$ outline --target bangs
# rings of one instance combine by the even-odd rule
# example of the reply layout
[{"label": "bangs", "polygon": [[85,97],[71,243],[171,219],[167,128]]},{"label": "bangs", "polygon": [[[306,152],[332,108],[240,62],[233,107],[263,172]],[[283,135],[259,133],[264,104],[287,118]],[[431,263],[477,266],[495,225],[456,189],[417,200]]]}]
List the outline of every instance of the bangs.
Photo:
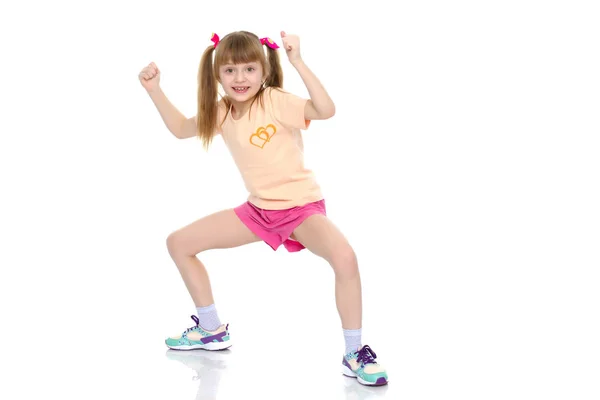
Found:
[{"label": "bangs", "polygon": [[216,52],[215,65],[218,68],[225,64],[237,64],[255,62],[259,62],[266,57],[265,56],[262,44],[258,40],[242,35],[233,35],[226,38],[220,42]]}]

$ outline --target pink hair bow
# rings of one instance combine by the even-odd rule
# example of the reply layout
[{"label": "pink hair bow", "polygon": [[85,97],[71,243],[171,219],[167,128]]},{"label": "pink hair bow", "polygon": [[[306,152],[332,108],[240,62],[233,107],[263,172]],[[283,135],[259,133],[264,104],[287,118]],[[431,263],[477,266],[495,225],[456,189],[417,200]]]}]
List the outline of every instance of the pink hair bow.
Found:
[{"label": "pink hair bow", "polygon": [[212,33],[211,40],[212,41],[214,42],[214,46],[216,49],[216,47],[220,40],[219,36],[215,33]]},{"label": "pink hair bow", "polygon": [[278,49],[279,47],[278,45],[269,38],[267,37],[260,39],[261,43],[261,44],[266,45],[273,49]]}]

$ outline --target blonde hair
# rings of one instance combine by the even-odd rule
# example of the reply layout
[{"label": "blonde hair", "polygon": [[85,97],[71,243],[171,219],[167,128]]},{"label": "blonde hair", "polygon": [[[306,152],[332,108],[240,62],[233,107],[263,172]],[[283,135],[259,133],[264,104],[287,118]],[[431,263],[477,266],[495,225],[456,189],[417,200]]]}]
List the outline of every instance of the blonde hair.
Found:
[{"label": "blonde hair", "polygon": [[[230,63],[236,64],[254,62],[259,62],[267,79],[253,99],[251,105],[258,99],[264,105],[262,96],[266,88],[273,87],[281,89],[283,84],[283,74],[277,50],[266,46],[268,57],[265,53],[263,44],[257,35],[246,31],[236,31],[225,36],[219,41],[217,46],[211,45],[207,47],[201,58],[198,74],[198,80],[197,137],[202,140],[205,148],[209,146],[217,129],[225,120],[217,122],[218,108],[218,84],[219,70],[222,65]],[[232,102],[225,96],[223,101],[227,109],[226,117]]]}]

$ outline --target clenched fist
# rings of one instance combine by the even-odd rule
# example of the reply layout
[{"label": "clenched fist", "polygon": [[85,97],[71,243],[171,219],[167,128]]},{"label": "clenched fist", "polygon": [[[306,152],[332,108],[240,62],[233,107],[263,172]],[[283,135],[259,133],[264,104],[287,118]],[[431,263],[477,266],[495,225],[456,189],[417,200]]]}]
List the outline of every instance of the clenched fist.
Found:
[{"label": "clenched fist", "polygon": [[283,44],[283,48],[285,49],[286,53],[291,64],[293,64],[297,62],[301,62],[300,45],[300,41],[298,35],[288,35],[285,31],[281,31],[281,36]]},{"label": "clenched fist", "polygon": [[156,90],[159,88],[160,75],[160,71],[154,62],[151,62],[150,64],[142,69],[138,76],[141,83],[144,88],[149,92]]}]

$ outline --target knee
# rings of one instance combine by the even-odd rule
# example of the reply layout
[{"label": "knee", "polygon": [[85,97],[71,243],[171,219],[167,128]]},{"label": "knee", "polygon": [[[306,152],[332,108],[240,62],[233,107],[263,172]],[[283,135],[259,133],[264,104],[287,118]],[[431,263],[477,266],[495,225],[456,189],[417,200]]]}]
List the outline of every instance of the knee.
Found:
[{"label": "knee", "polygon": [[186,252],[185,244],[183,236],[179,231],[175,231],[168,235],[166,242],[167,248],[169,253],[172,257],[189,255]]},{"label": "knee", "polygon": [[358,275],[358,264],[356,255],[353,249],[349,244],[336,250],[332,255],[330,262],[334,270],[337,277],[349,278],[353,278]]}]

